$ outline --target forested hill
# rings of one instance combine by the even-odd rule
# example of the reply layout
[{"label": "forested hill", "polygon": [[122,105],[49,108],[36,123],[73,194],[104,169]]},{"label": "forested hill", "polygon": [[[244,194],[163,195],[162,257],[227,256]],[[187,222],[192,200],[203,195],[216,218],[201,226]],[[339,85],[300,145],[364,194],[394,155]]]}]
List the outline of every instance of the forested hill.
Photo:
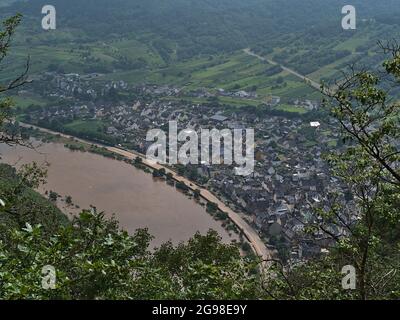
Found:
[{"label": "forested hill", "polygon": [[[328,26],[334,26],[335,30],[340,31],[341,8],[348,3],[343,0],[324,1],[316,0],[217,0],[84,0],[55,0],[51,3],[56,7],[58,15],[58,27],[62,29],[74,29],[80,31],[79,38],[74,39],[82,42],[134,34],[144,39],[158,39],[155,45],[170,55],[175,49],[178,57],[185,58],[201,53],[213,53],[252,46],[270,39],[283,39],[287,33],[303,33],[307,30],[317,28],[323,37]],[[385,17],[389,13],[394,16],[396,11],[400,12],[397,0],[388,0],[381,2],[370,0],[355,0],[351,2],[356,7],[360,18],[365,19]],[[41,8],[49,1],[41,0],[31,0],[27,2],[17,2],[0,11],[2,15],[20,12],[29,18],[25,23],[32,24],[31,33],[40,30]]]}]

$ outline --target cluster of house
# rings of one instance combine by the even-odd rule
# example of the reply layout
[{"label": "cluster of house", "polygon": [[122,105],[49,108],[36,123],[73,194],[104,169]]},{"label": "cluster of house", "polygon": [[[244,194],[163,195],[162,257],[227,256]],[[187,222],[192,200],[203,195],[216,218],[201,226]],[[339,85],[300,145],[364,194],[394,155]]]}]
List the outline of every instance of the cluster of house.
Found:
[{"label": "cluster of house", "polygon": [[298,99],[296,99],[292,101],[289,101],[289,104],[296,105],[294,106],[302,107],[307,110],[310,111],[318,109],[320,104],[319,103],[319,102],[306,99],[304,100]]},{"label": "cluster of house", "polygon": [[[254,116],[248,116],[241,119],[253,123],[257,134],[256,147],[256,165],[254,174],[248,177],[235,176],[227,169],[212,170],[210,185],[214,191],[221,193],[227,200],[251,215],[251,221],[255,228],[267,239],[273,237],[275,243],[287,247],[288,258],[295,260],[302,260],[319,253],[325,244],[326,235],[320,234],[313,242],[303,235],[303,231],[306,225],[315,219],[314,210],[316,206],[323,205],[326,195],[333,192],[343,193],[342,186],[336,181],[330,177],[329,168],[322,159],[321,155],[329,150],[329,145],[332,139],[338,138],[336,133],[329,131],[329,135],[318,131],[321,125],[315,126],[316,121],[311,123],[296,119],[287,119],[276,117],[271,117],[260,119]],[[310,142],[307,137],[302,135],[302,128],[315,131],[317,143]]]},{"label": "cluster of house", "polygon": [[251,91],[251,92],[243,90],[235,91],[230,91],[220,88],[216,90],[212,91],[206,88],[198,88],[187,93],[188,96],[200,98],[221,97],[229,97],[241,99],[255,99],[259,97],[255,91]]},{"label": "cluster of house", "polygon": [[221,88],[220,87],[217,91],[217,95],[222,96],[240,98],[245,99],[249,99],[258,98],[258,96],[256,92],[254,91],[249,92],[244,90],[234,91],[227,91]]},{"label": "cluster of house", "polygon": [[[314,206],[324,204],[326,194],[330,192],[344,193],[342,186],[330,176],[328,167],[322,159],[323,153],[329,151],[339,138],[337,132],[331,128],[330,124],[317,119],[310,122],[298,118],[288,119],[284,117],[273,116],[263,117],[253,113],[246,113],[244,109],[225,111],[206,104],[192,104],[181,102],[167,102],[159,97],[180,95],[181,89],[171,86],[142,85],[135,88],[137,95],[135,103],[118,103],[105,99],[101,102],[93,102],[95,97],[101,96],[108,97],[112,89],[129,92],[133,90],[123,81],[97,82],[92,79],[102,78],[100,74],[88,75],[47,73],[43,76],[48,80],[38,82],[46,84],[46,90],[55,96],[72,98],[75,103],[45,108],[33,109],[28,116],[32,121],[59,120],[59,124],[75,120],[97,120],[104,124],[104,134],[116,138],[126,147],[145,153],[151,142],[146,141],[146,134],[151,129],[167,128],[169,121],[177,121],[179,130],[189,128],[199,131],[201,129],[244,129],[251,128],[255,130],[255,170],[253,174],[246,177],[235,175],[235,171],[229,165],[216,165],[208,166],[201,164],[194,168],[203,183],[225,200],[232,207],[246,213],[246,218],[268,243],[273,243],[275,247],[286,248],[288,259],[301,260],[320,251],[319,241],[323,242],[325,237],[311,241],[304,240],[302,236],[305,225],[313,219]],[[194,95],[207,97],[219,95],[246,98],[254,97],[254,93],[242,91],[234,92],[225,92],[222,88],[213,93],[201,88],[191,93]],[[291,104],[312,110],[318,108],[318,102],[296,99]],[[280,97],[269,96],[265,103],[273,107],[280,103]],[[79,98],[83,94],[90,97],[84,101]]]},{"label": "cluster of house", "polygon": [[[285,247],[289,259],[300,260],[319,252],[318,242],[303,241],[301,235],[306,223],[313,218],[313,207],[322,203],[327,192],[334,191],[344,193],[339,183],[330,177],[329,169],[321,156],[338,137],[336,131],[329,128],[329,124],[322,124],[317,121],[309,122],[299,119],[289,119],[274,116],[262,117],[242,111],[225,113],[207,105],[197,104],[184,104],[180,102],[166,102],[155,97],[151,102],[139,100],[131,104],[97,104],[90,102],[84,105],[66,106],[35,110],[31,116],[34,120],[59,119],[64,123],[74,115],[74,119],[98,120],[105,124],[104,133],[119,139],[123,145],[145,153],[151,142],[146,142],[146,134],[151,129],[167,128],[169,121],[177,121],[179,129],[190,128],[195,130],[216,128],[221,129],[227,128],[234,129],[254,128],[256,135],[255,143],[256,157],[255,173],[247,177],[237,176],[230,166],[224,165],[207,166],[201,164],[196,167],[197,173],[209,188],[225,199],[229,205],[246,213],[249,221],[265,240],[273,243],[280,248]],[[67,76],[72,82],[61,79],[57,80],[60,86],[74,86],[75,76]],[[168,94],[172,88],[165,86],[162,94]],[[124,85],[121,83],[109,85]],[[324,241],[323,234],[320,241]],[[142,90],[151,90],[147,87]]]},{"label": "cluster of house", "polygon": [[[109,81],[105,83],[98,84],[93,80],[101,79],[102,74],[94,73],[83,75],[72,73],[66,74],[54,72],[46,72],[41,76],[40,81],[34,83],[33,87],[35,91],[39,91],[41,92],[46,91],[49,96],[58,98],[79,97],[87,96],[85,100],[89,101],[97,98],[98,97],[104,97],[108,95],[112,89],[119,90],[128,90],[129,86],[127,82],[121,80],[119,81]],[[39,87],[43,85],[43,89]]]},{"label": "cluster of house", "polygon": [[155,85],[142,85],[137,88],[142,92],[142,93],[147,94],[159,96],[176,96],[180,94],[182,90],[182,89],[173,86],[165,85],[161,86]]}]

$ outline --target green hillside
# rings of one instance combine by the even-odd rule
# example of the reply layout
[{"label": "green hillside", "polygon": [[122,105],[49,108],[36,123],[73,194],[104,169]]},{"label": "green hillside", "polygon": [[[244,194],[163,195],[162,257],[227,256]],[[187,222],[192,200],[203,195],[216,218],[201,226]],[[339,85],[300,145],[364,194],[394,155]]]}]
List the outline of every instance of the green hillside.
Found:
[{"label": "green hillside", "polygon": [[338,0],[323,3],[319,1],[309,0],[301,4],[294,0],[274,1],[200,1],[176,0],[167,2],[158,0],[147,1],[137,0],[133,1],[119,0],[111,2],[102,0],[72,1],[56,0],[52,2],[58,13],[57,30],[45,31],[41,29],[41,17],[39,9],[46,1],[34,0],[27,2],[18,2],[0,10],[0,15],[5,16],[18,11],[26,16],[15,44],[15,49],[8,59],[3,77],[11,76],[17,67],[21,68],[28,53],[31,57],[31,74],[49,71],[86,74],[96,72],[106,75],[104,79],[125,80],[133,84],[148,83],[178,85],[188,89],[205,88],[243,89],[256,88],[260,95],[277,95],[290,98],[318,98],[302,81],[284,72],[272,74],[267,70],[271,67],[243,54],[241,50],[250,46],[256,52],[316,80],[330,80],[338,75],[341,69],[353,62],[370,66],[381,62],[382,56],[376,45],[378,40],[386,40],[390,30],[391,38],[400,32],[400,26],[392,22],[388,23],[384,17],[396,7],[391,0],[379,5],[372,1],[354,1],[357,8],[359,22],[357,31],[345,31],[341,29],[341,8],[346,2]]}]

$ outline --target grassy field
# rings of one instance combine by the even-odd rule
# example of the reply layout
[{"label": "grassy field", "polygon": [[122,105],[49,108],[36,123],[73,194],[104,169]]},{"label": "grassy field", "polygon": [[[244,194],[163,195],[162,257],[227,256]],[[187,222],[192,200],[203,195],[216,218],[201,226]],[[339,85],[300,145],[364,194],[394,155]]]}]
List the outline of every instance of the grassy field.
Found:
[{"label": "grassy field", "polygon": [[[63,29],[57,31],[57,37],[51,33],[33,33],[28,30],[18,35],[12,54],[8,59],[2,74],[5,79],[9,79],[23,68],[27,55],[31,55],[31,75],[38,74],[53,68],[57,68],[66,73],[72,72],[82,74],[97,72],[104,74],[101,80],[124,80],[133,85],[148,83],[162,85],[166,84],[181,87],[186,92],[204,88],[211,92],[215,92],[220,88],[230,91],[244,90],[249,91],[256,90],[259,97],[252,100],[248,100],[220,97],[222,103],[237,105],[258,105],[271,95],[282,97],[283,103],[288,103],[294,99],[306,99],[317,100],[321,98],[319,93],[301,80],[285,71],[271,75],[267,71],[273,66],[241,51],[237,51],[229,54],[209,55],[203,55],[183,61],[177,61],[172,53],[171,60],[166,63],[152,43],[159,40],[156,35],[148,34],[136,35],[132,34],[127,37],[106,39],[102,41],[83,41],[80,45],[74,41],[79,36],[86,36],[80,34],[80,30]],[[335,77],[341,66],[357,55],[356,48],[367,43],[371,39],[366,32],[360,32],[344,41],[336,41],[329,45],[334,50],[349,50],[354,54],[323,66],[308,76],[318,82],[323,78]],[[295,49],[291,55],[291,60],[306,53],[311,49],[306,47]],[[271,58],[284,51],[293,49],[289,42],[286,48],[277,48],[267,57]],[[128,61],[132,67],[121,67],[121,62]],[[24,106],[32,103],[28,100],[19,102]],[[143,64],[135,67],[138,60]],[[173,43],[170,46],[173,53]],[[199,100],[189,98],[194,102]]]},{"label": "grassy field", "polygon": [[[34,75],[48,71],[85,74],[94,72],[105,74],[98,81],[124,80],[132,85],[146,84],[169,85],[183,88],[184,93],[202,88],[214,93],[219,87],[229,91],[245,90],[258,92],[258,99],[249,100],[220,97],[222,103],[237,105],[258,105],[272,95],[281,97],[284,104],[290,104],[293,99],[320,100],[320,94],[303,81],[285,71],[274,70],[272,65],[246,54],[242,50],[247,45],[256,52],[300,72],[317,81],[336,78],[344,65],[362,56],[359,52],[364,52],[364,58],[361,62],[369,62],[368,58],[376,55],[374,44],[375,39],[385,39],[389,33],[393,39],[400,29],[388,24],[366,19],[359,21],[356,31],[331,30],[329,25],[317,31],[294,29],[271,38],[261,30],[262,38],[252,42],[250,38],[260,31],[255,29],[239,50],[237,46],[218,46],[225,40],[223,27],[215,37],[204,19],[200,34],[207,37],[207,41],[202,43],[202,37],[191,36],[191,30],[181,30],[179,25],[165,34],[165,27],[161,32],[156,28],[157,22],[151,23],[151,27],[142,28],[146,21],[120,32],[110,26],[121,27],[122,20],[99,21],[100,26],[108,23],[113,33],[99,31],[82,22],[81,26],[75,24],[61,23],[57,26],[57,30],[45,31],[40,27],[38,16],[26,14],[18,30],[9,56],[6,60],[2,72],[2,79],[6,81],[11,79],[23,69],[27,56],[31,56],[30,74]],[[30,104],[29,98],[19,102],[23,107]],[[232,42],[239,43],[239,38],[235,33]],[[1,5],[6,5],[14,0],[3,0]],[[321,27],[327,24],[324,18]],[[200,99],[187,98],[195,102]],[[165,21],[159,21],[163,27]],[[190,12],[194,17],[196,12]],[[202,51],[203,47],[210,49]]]},{"label": "grassy field", "polygon": [[[314,99],[318,99],[319,95],[317,91],[306,84],[303,81],[284,71],[274,75],[268,76],[265,71],[272,66],[263,62],[240,51],[230,55],[224,55],[206,58],[202,57],[174,65],[167,68],[151,71],[140,79],[151,83],[174,84],[180,86],[184,86],[184,91],[189,91],[204,88],[211,92],[216,92],[217,89],[221,88],[227,91],[233,91],[242,90],[251,91],[255,90],[260,97],[252,101],[242,100],[237,103],[259,104],[268,96],[273,95],[277,95],[287,99],[305,98]],[[129,73],[122,75],[112,75],[113,77],[130,75],[137,80],[141,76],[137,73]],[[235,101],[240,100],[222,97],[221,101]]]},{"label": "grassy field", "polygon": [[[133,85],[147,83],[162,85],[166,84],[182,87],[187,91],[205,88],[214,93],[219,87],[229,91],[245,90],[250,91],[255,89],[260,97],[256,102],[252,101],[248,104],[259,104],[266,96],[277,95],[287,99],[308,97],[313,98],[317,97],[315,90],[309,88],[307,84],[285,72],[268,76],[265,71],[272,66],[240,51],[229,54],[212,55],[205,55],[182,61],[177,61],[173,59],[167,63],[163,60],[158,52],[151,44],[152,34],[136,36],[132,34],[129,38],[111,39],[100,41],[89,42],[78,45],[72,40],[79,35],[79,30],[64,29],[57,32],[57,38],[50,33],[41,33],[33,38],[29,30],[18,36],[12,52],[3,71],[3,77],[10,80],[16,73],[22,70],[28,54],[31,56],[31,64],[30,73],[34,75],[50,70],[57,69],[63,72],[85,74],[92,72],[97,72],[105,74],[102,80],[123,80]],[[144,65],[136,68],[123,68],[119,67],[121,61],[128,61],[134,64],[139,61]],[[223,99],[238,104],[243,103],[234,99]],[[147,38],[145,43],[142,38]]]},{"label": "grassy field", "polygon": [[103,129],[105,125],[105,123],[101,121],[95,120],[77,120],[72,122],[65,125],[65,128],[69,129],[75,132],[84,133],[96,133],[103,132]]},{"label": "grassy field", "polygon": [[123,80],[133,85],[148,83],[162,85],[166,84],[181,87],[187,92],[201,88],[205,88],[209,91],[214,92],[220,88],[230,91],[246,90],[251,91],[255,90],[260,97],[254,101],[244,101],[240,99],[220,98],[224,103],[258,105],[268,96],[275,95],[287,100],[300,98],[319,99],[318,93],[301,80],[283,71],[277,74],[270,75],[266,72],[272,65],[250,56],[240,50],[232,53],[209,55],[200,55],[190,59],[178,61],[174,53],[174,43],[168,44],[172,52],[169,61],[165,61],[155,45],[157,41],[164,40],[151,33],[137,34],[132,33],[125,36],[108,38],[100,41],[91,39],[79,29],[63,28],[58,29],[54,32],[44,32],[40,30],[30,30],[29,21],[22,23],[21,30],[17,35],[10,55],[1,76],[5,79],[10,79],[23,69],[27,56],[31,57],[30,75],[56,70],[60,72],[86,74],[94,71],[105,75],[100,79],[106,81],[116,80]]},{"label": "grassy field", "polygon": [[302,107],[296,106],[294,105],[282,104],[275,107],[273,108],[276,110],[287,112],[300,114],[304,114],[308,112],[308,110]]},{"label": "grassy field", "polygon": [[15,106],[18,107],[22,109],[24,109],[32,105],[42,106],[46,105],[46,101],[44,99],[37,96],[13,96],[12,99],[14,103]]}]

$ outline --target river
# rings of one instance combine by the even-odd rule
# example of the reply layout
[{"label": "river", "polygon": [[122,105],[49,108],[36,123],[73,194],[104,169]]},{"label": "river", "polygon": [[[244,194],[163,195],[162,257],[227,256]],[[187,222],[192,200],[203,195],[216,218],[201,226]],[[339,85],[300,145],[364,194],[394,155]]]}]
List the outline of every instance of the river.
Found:
[{"label": "river", "polygon": [[[222,226],[209,215],[203,207],[163,181],[155,180],[151,175],[123,162],[106,158],[96,154],[71,151],[59,143],[45,143],[34,150],[19,146],[15,147],[0,145],[1,162],[18,166],[35,161],[39,164],[49,163],[47,184],[39,189],[42,194],[50,190],[55,191],[63,197],[71,195],[73,203],[81,208],[88,208],[92,205],[96,207],[98,211],[104,211],[109,218],[114,214],[123,229],[131,233],[138,228],[148,228],[150,232],[155,238],[151,245],[156,246],[169,240],[176,244],[182,241],[186,241],[198,231],[204,234],[211,228],[217,231],[222,237],[224,242],[229,242],[233,239]],[[65,213],[74,214],[80,210],[72,206],[67,206],[64,201],[59,200],[58,205]]]}]

